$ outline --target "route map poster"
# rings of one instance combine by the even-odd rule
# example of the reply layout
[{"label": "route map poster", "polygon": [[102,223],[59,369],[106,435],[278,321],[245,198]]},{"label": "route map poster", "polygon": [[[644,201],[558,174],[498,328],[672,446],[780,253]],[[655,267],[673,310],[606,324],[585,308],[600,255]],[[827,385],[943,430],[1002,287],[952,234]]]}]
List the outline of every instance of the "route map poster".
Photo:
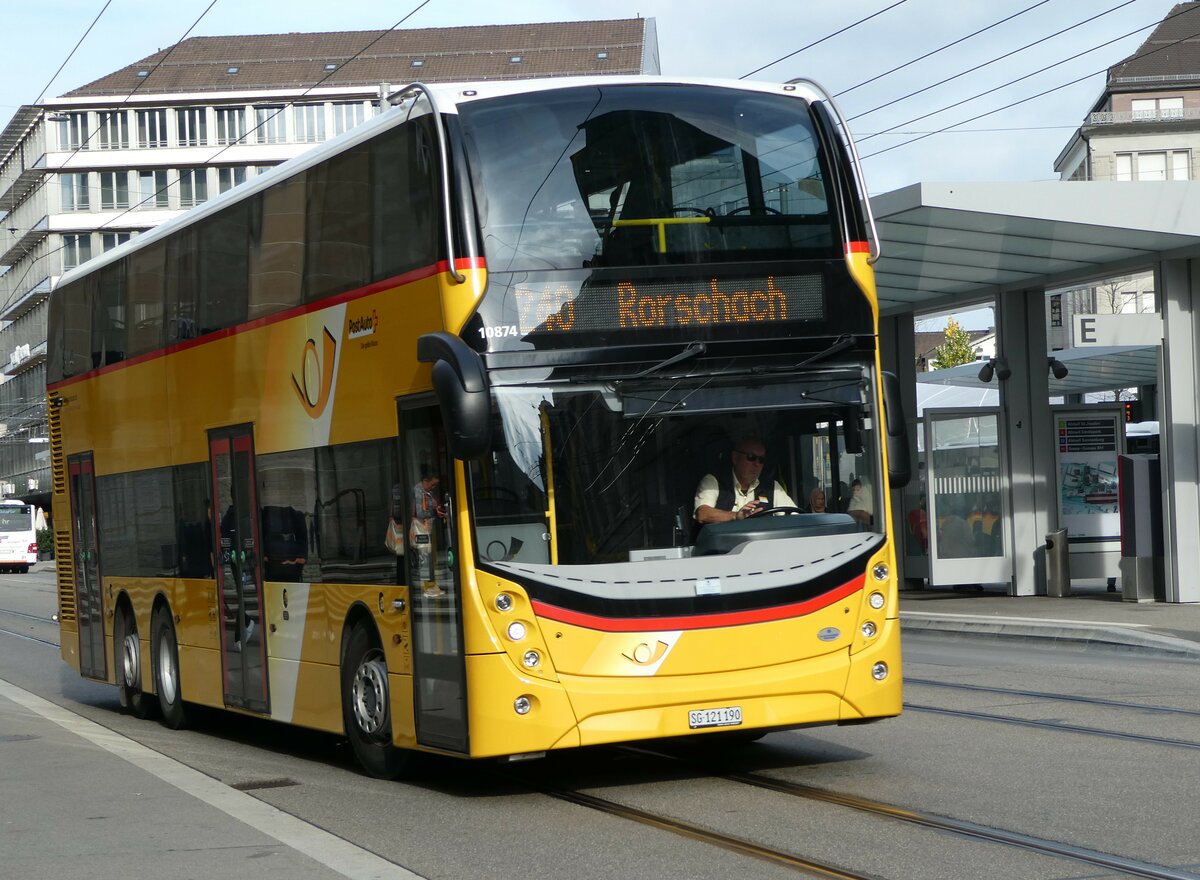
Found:
[{"label": "route map poster", "polygon": [[1053,413],[1056,431],[1059,484],[1060,522],[1072,539],[1117,539],[1120,534],[1118,503],[1117,457],[1122,451],[1122,414],[1116,410],[1057,410]]}]

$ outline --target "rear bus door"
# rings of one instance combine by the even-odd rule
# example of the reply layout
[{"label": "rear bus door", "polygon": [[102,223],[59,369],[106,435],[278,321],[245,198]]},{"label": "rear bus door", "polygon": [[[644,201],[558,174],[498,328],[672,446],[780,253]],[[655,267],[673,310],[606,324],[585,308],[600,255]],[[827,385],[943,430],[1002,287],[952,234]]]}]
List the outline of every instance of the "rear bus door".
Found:
[{"label": "rear bus door", "polygon": [[74,556],[72,561],[75,575],[80,667],[81,675],[101,680],[106,679],[106,654],[104,642],[104,615],[102,587],[100,582],[96,518],[94,466],[91,452],[68,458]]},{"label": "rear bus door", "polygon": [[266,713],[269,707],[265,640],[261,611],[263,605],[254,457],[251,426],[245,425],[211,431],[209,437],[214,509],[219,525],[214,531],[214,555],[219,614],[221,619],[221,647],[224,702],[228,705]]}]

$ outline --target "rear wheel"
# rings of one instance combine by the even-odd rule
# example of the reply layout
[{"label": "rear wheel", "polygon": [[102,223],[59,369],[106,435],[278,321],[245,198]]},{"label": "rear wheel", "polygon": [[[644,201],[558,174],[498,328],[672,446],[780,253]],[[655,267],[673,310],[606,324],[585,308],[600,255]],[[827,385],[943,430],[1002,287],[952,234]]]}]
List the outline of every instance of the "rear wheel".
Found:
[{"label": "rear wheel", "polygon": [[168,728],[177,729],[185,727],[188,722],[188,715],[181,696],[177,641],[173,622],[169,613],[165,608],[159,608],[154,612],[151,634],[154,680],[163,722]]},{"label": "rear wheel", "polygon": [[139,718],[146,718],[151,708],[153,697],[143,692],[141,684],[141,646],[134,617],[127,607],[122,607],[116,616],[113,641],[114,657],[119,701],[121,708]]},{"label": "rear wheel", "polygon": [[390,696],[386,663],[382,649],[373,630],[364,624],[356,624],[352,630],[347,641],[341,672],[343,713],[345,730],[357,759],[367,773],[378,778],[395,779],[405,771],[409,762],[409,753],[392,745],[392,728],[390,712]]}]

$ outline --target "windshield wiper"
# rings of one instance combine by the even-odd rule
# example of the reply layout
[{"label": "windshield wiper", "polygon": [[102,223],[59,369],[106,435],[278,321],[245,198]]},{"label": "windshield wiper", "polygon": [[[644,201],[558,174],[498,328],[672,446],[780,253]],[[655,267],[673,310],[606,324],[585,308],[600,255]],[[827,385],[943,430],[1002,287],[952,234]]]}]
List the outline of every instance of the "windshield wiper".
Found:
[{"label": "windshield wiper", "polygon": [[794,365],[794,368],[802,368],[818,361],[845,350],[853,346],[855,341],[853,337],[848,334],[843,334],[827,348]]},{"label": "windshield wiper", "polygon": [[707,346],[702,342],[695,342],[689,344],[684,350],[666,359],[659,363],[634,374],[624,377],[626,379],[639,379],[696,356],[704,354]]}]

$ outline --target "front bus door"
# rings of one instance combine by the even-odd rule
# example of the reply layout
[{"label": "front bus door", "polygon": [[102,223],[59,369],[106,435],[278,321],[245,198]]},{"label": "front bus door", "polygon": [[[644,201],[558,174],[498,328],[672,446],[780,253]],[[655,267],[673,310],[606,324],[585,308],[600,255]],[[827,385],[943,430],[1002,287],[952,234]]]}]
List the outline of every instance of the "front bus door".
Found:
[{"label": "front bus door", "polygon": [[464,753],[468,750],[465,669],[462,642],[462,607],[456,570],[453,463],[449,458],[440,412],[435,406],[400,403],[400,485],[393,491],[402,497],[406,526],[406,573],[411,605],[416,733],[419,744]]},{"label": "front bus door", "polygon": [[102,588],[100,583],[96,518],[94,468],[91,452],[73,457],[68,461],[74,554],[73,566],[75,580],[80,672],[84,676],[102,680],[106,678],[106,653],[104,643],[104,618]]},{"label": "front bus door", "polygon": [[219,527],[216,531],[214,554],[220,621],[224,701],[226,705],[265,713],[269,708],[266,669],[266,654],[261,612],[263,604],[259,558],[260,539],[255,488],[255,469],[251,426],[245,425],[210,431],[209,440],[215,516],[219,517]]}]

